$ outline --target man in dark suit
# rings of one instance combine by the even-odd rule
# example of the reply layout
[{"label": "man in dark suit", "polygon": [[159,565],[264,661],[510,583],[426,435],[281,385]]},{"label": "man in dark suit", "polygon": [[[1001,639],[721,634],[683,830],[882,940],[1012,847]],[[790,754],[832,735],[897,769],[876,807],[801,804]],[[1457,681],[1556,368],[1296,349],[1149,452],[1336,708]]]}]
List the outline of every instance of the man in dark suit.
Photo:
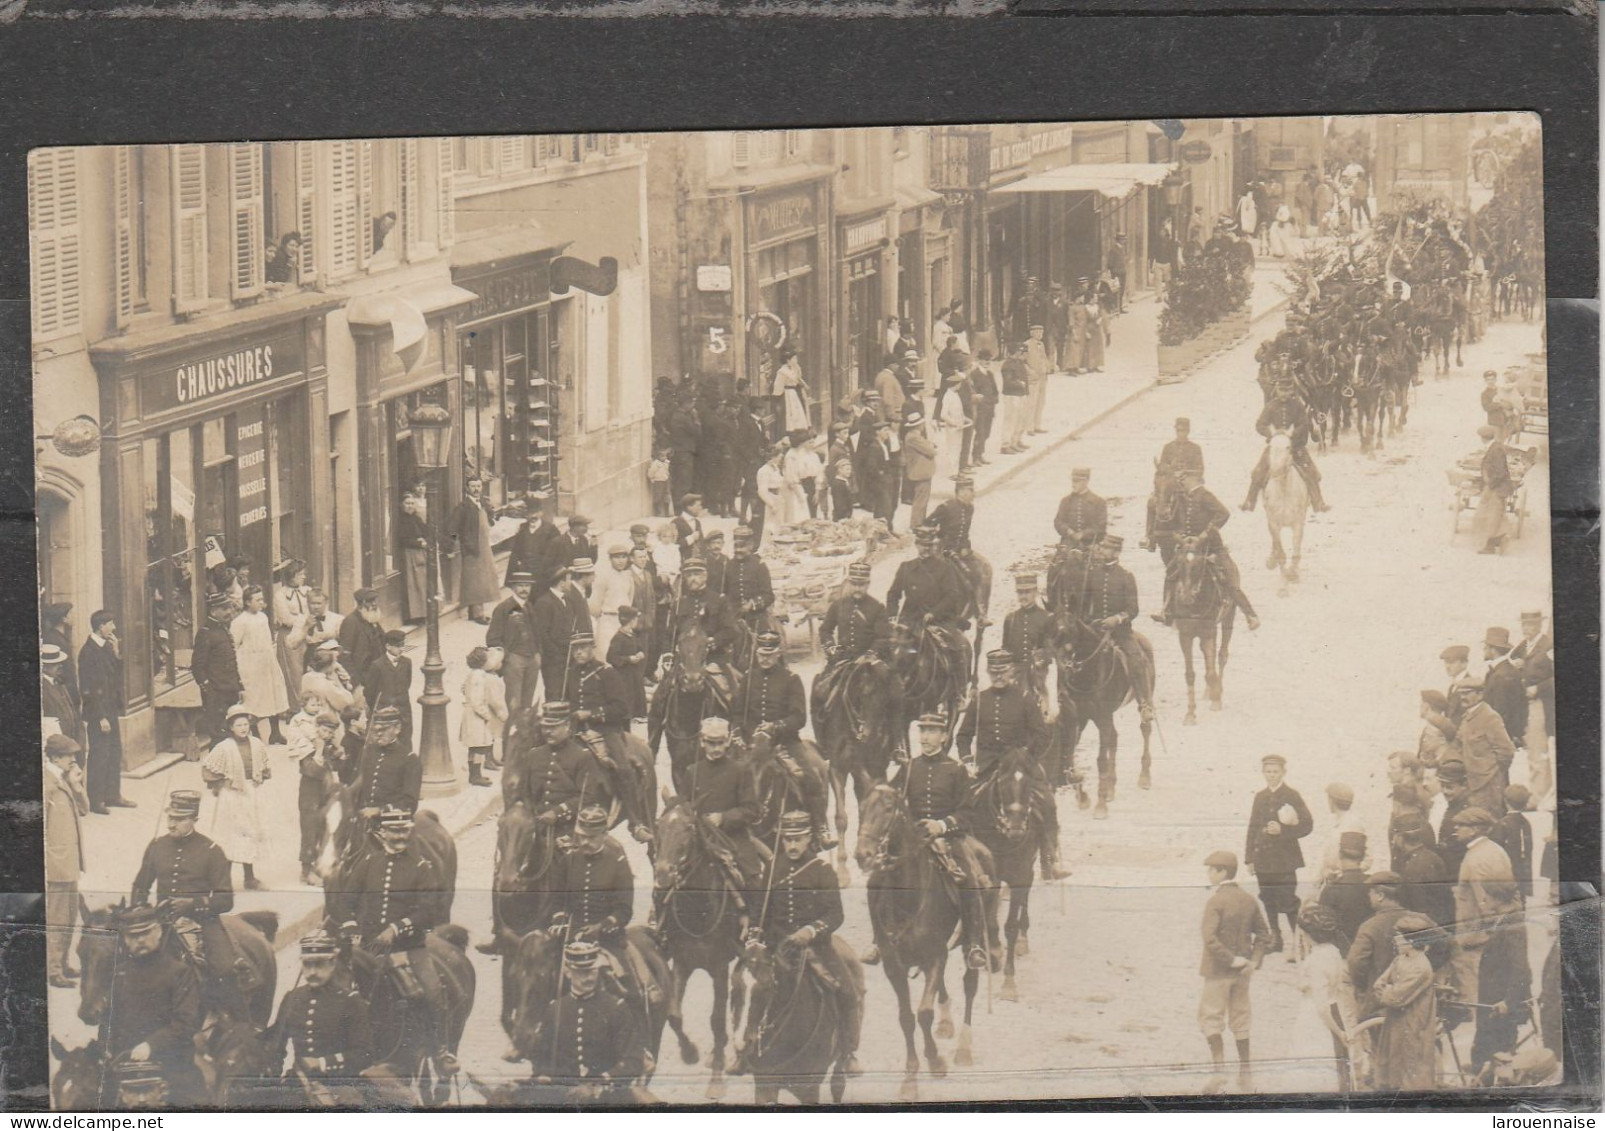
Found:
[{"label": "man in dark suit", "polygon": [[1239,1083],[1246,1091],[1250,1086],[1250,983],[1253,972],[1266,949],[1267,923],[1254,899],[1235,884],[1239,861],[1230,851],[1213,851],[1205,861],[1211,892],[1202,919],[1203,953],[1200,969],[1204,982],[1199,1011],[1200,1029],[1205,1036],[1217,1076],[1224,1076],[1224,1033],[1229,1026],[1236,1040],[1239,1065]]},{"label": "man in dark suit", "polygon": [[543,694],[546,701],[568,702],[569,698],[565,691],[572,638],[578,633],[592,633],[593,626],[585,597],[572,581],[570,568],[566,566],[559,569],[548,590],[535,599],[531,611],[531,626],[540,655],[539,666],[543,682]]},{"label": "man in dark suit", "polygon": [[677,397],[667,419],[666,437],[670,453],[671,493],[676,500],[693,491],[696,480],[696,469],[702,437],[702,425],[690,396]]},{"label": "man in dark suit", "polygon": [[66,682],[67,654],[59,645],[44,643],[40,651],[41,671],[41,716],[56,719],[62,735],[77,743],[82,743],[83,737],[78,707]]},{"label": "man in dark suit", "polygon": [[892,463],[890,443],[892,430],[889,422],[877,421],[871,434],[860,437],[857,454],[859,493],[859,505],[887,523],[889,532],[893,530],[898,499],[898,483]]},{"label": "man in dark suit", "polygon": [[1454,881],[1439,851],[1431,846],[1432,830],[1425,818],[1413,812],[1399,819],[1393,833],[1396,849],[1397,869],[1400,877],[1399,902],[1406,908],[1426,915],[1441,926],[1453,921],[1453,889]]},{"label": "man in dark suit", "polygon": [[[1262,758],[1262,771],[1268,786],[1255,795],[1248,826],[1245,857],[1249,870],[1258,880],[1260,895],[1270,926],[1273,953],[1284,950],[1277,917],[1285,913],[1291,934],[1296,932],[1299,901],[1297,894],[1297,871],[1305,864],[1298,841],[1313,831],[1313,819],[1302,797],[1285,783],[1286,758],[1277,753]],[[1296,959],[1290,952],[1289,961]]]},{"label": "man in dark suit", "polygon": [[87,733],[86,789],[92,812],[105,813],[109,807],[136,807],[121,795],[122,752],[120,734],[120,718],[124,703],[123,669],[114,615],[108,610],[97,610],[90,619],[91,631],[80,652],[78,666],[82,704],[82,721]]},{"label": "man in dark suit", "polygon": [[1339,834],[1339,873],[1321,889],[1320,903],[1332,911],[1345,940],[1352,941],[1365,921],[1370,918],[1372,911],[1363,863],[1366,855],[1366,837],[1364,833],[1349,831]]},{"label": "man in dark suit", "polygon": [[384,706],[394,706],[400,713],[402,742],[411,747],[413,735],[413,715],[411,697],[413,670],[411,660],[405,656],[406,645],[406,633],[398,628],[386,632],[384,638],[384,654],[372,662],[360,677],[370,711],[375,711]]},{"label": "man in dark suit", "polygon": [[590,519],[582,514],[574,514],[567,521],[568,533],[562,540],[560,562],[570,563],[576,559],[585,558],[595,562],[599,560],[599,548],[597,540],[589,535]]},{"label": "man in dark suit", "polygon": [[967,379],[971,388],[971,405],[974,424],[970,455],[971,466],[984,466],[990,463],[984,456],[987,441],[990,437],[1000,396],[997,380],[991,369],[993,358],[991,350],[982,349],[977,352],[976,363],[969,372]]},{"label": "man in dark suit", "polygon": [[702,496],[695,493],[688,493],[679,497],[679,512],[671,522],[676,534],[676,540],[682,556],[687,556],[700,549],[703,530],[700,519],[705,513]]},{"label": "man in dark suit", "polygon": [[[82,709],[72,641],[72,631],[69,618],[73,608],[71,603],[61,602],[46,605],[43,616],[42,644],[55,645],[61,649],[65,657],[61,679],[74,705],[75,716]],[[1523,625],[1527,621],[1524,614]]]},{"label": "man in dark suit", "polygon": [[1490,627],[1485,634],[1484,657],[1489,666],[1484,677],[1483,700],[1500,715],[1508,735],[1516,747],[1523,748],[1526,740],[1528,707],[1527,696],[1521,673],[1510,661],[1511,644],[1509,630],[1502,627]]},{"label": "man in dark suit", "polygon": [[526,517],[524,524],[516,533],[512,542],[504,584],[510,586],[514,573],[526,573],[536,579],[537,584],[548,584],[551,571],[556,565],[567,561],[565,537],[544,509],[550,493],[538,490],[531,495],[532,504],[540,509]]},{"label": "man in dark suit", "polygon": [[530,602],[534,578],[527,572],[519,571],[509,575],[508,582],[513,594],[496,605],[486,635],[486,646],[504,649],[503,674],[509,708],[514,714],[530,705],[533,700],[536,679],[539,669],[537,643],[532,626]]},{"label": "man in dark suit", "polygon": [[756,487],[756,472],[765,460],[767,440],[761,425],[744,402],[732,402],[735,406],[733,447],[734,471],[739,481],[738,517],[744,522],[750,522],[753,516],[753,508],[758,499]]},{"label": "man in dark suit", "polygon": [[229,630],[229,619],[233,611],[229,596],[225,591],[208,595],[208,620],[195,634],[191,662],[191,671],[201,693],[201,729],[212,742],[220,741],[226,734],[225,711],[239,700],[243,687],[234,643]]},{"label": "man in dark suit", "polygon": [[1091,547],[1101,541],[1107,530],[1108,522],[1107,504],[1104,499],[1090,491],[1090,468],[1079,467],[1072,470],[1072,490],[1060,502],[1054,521],[1054,526],[1062,540],[1075,542],[1085,547]]},{"label": "man in dark suit", "polygon": [[[370,588],[361,588],[355,591],[356,611],[342,620],[337,638],[342,650],[344,667],[360,681],[369,667],[384,654],[385,629],[382,625],[378,591]],[[373,705],[370,699],[368,705],[371,710]],[[231,699],[224,707],[233,704]]]}]

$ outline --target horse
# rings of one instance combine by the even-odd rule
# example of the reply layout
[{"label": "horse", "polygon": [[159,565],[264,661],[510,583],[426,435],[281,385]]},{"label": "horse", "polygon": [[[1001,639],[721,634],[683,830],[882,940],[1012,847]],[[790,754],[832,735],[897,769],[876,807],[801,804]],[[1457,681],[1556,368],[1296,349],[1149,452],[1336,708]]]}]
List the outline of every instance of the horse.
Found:
[{"label": "horse", "polygon": [[1353,414],[1360,441],[1362,454],[1370,454],[1375,446],[1380,449],[1383,445],[1381,412],[1385,381],[1381,357],[1375,346],[1368,344],[1361,347],[1354,359],[1354,369],[1342,395],[1353,400]]},{"label": "horse", "polygon": [[996,880],[1009,888],[1009,911],[1003,926],[1005,947],[1004,982],[999,996],[1008,1001],[1019,1001],[1015,980],[1015,957],[1028,955],[1029,901],[1033,880],[1033,865],[1040,841],[1031,798],[1029,753],[1021,748],[1006,753],[990,775],[976,786],[973,796],[975,819],[973,835],[990,850],[997,870]]},{"label": "horse", "polygon": [[444,1015],[431,1018],[422,1016],[429,1004],[423,999],[408,999],[394,984],[386,957],[359,948],[345,952],[338,962],[339,974],[369,1003],[371,1032],[374,1036],[373,1064],[362,1073],[382,1101],[403,1106],[441,1107],[449,1099],[450,1081],[441,1076],[426,1037],[432,1024],[440,1045],[456,1051],[473,1007],[478,977],[466,953],[469,936],[463,927],[446,922],[427,933],[422,947],[412,953],[412,961],[430,963],[443,991]]},{"label": "horse", "polygon": [[[505,1008],[502,1023],[516,1058],[529,1061],[537,1076],[543,1074],[540,1026],[549,1005],[565,992],[562,980],[562,957],[567,932],[533,929],[511,941],[503,976]],[[627,929],[629,941],[639,953],[654,984],[630,988],[628,981],[614,975],[615,989],[637,1014],[644,1055],[639,1083],[631,1089],[636,1099],[652,1102],[645,1089],[655,1071],[671,1003],[666,991],[671,977],[669,966],[648,932],[638,926]]]},{"label": "horse", "polygon": [[[1138,674],[1128,670],[1127,660],[1110,633],[1087,624],[1077,615],[1060,619],[1061,644],[1058,655],[1060,723],[1059,735],[1072,766],[1080,737],[1089,721],[1098,728],[1098,793],[1094,818],[1105,819],[1116,792],[1118,736],[1114,715],[1123,707],[1135,701]],[[1143,741],[1139,788],[1151,788],[1151,737],[1154,721],[1145,715],[1139,723]],[[1138,635],[1147,657],[1150,681],[1155,671],[1152,648],[1147,640]]]},{"label": "horse", "polygon": [[[334,854],[332,862],[324,871],[326,900],[329,893],[348,894],[347,879],[359,861],[368,854],[380,850],[368,833],[373,826],[358,811],[356,800],[361,781],[341,787],[329,808],[330,820],[335,826],[330,842]],[[421,809],[416,813],[411,841],[442,877],[440,918],[444,921],[449,918],[455,894],[458,865],[458,852],[456,842],[433,810]]]},{"label": "horse", "polygon": [[[1304,530],[1309,508],[1309,494],[1302,475],[1293,461],[1291,441],[1285,432],[1278,431],[1270,438],[1268,454],[1268,474],[1264,491],[1265,516],[1272,543],[1271,553],[1267,563],[1268,570],[1282,567],[1284,584],[1283,593],[1287,593],[1286,584],[1298,581]],[[1284,548],[1281,533],[1284,529],[1291,532],[1291,560]]]},{"label": "horse", "polygon": [[840,886],[850,886],[851,877],[847,867],[847,838],[846,783],[851,778],[856,802],[860,809],[874,784],[885,780],[897,740],[893,719],[904,692],[893,669],[868,653],[827,668],[814,678],[810,705],[816,737],[828,764],[837,838],[836,869]]},{"label": "horse", "polygon": [[1168,568],[1175,551],[1177,535],[1177,510],[1178,486],[1174,474],[1160,467],[1156,458],[1152,493],[1148,500],[1146,534],[1141,544],[1142,549],[1159,552],[1163,564]]},{"label": "horse", "polygon": [[[907,1103],[918,1099],[919,1058],[914,1038],[916,1019],[923,1034],[923,1051],[931,1075],[944,1078],[949,1068],[936,1045],[932,1030],[937,997],[943,992],[948,952],[960,935],[962,908],[919,831],[899,790],[885,783],[876,786],[861,811],[855,857],[867,877],[868,903],[874,939],[880,950],[882,969],[897,998],[906,1047],[905,1072],[898,1099]],[[994,869],[991,853],[982,843],[972,843],[982,891],[987,945],[996,944],[997,891],[991,879]],[[964,976],[965,1012],[954,1061],[962,1067],[973,1063],[971,1026],[974,1000],[979,986],[979,971],[967,967]],[[916,970],[925,978],[917,1015],[911,1001],[910,980]]]},{"label": "horse", "polygon": [[1407,422],[1410,391],[1413,381],[1416,364],[1412,339],[1420,328],[1408,326],[1403,333],[1387,341],[1380,354],[1381,365],[1379,374],[1383,387],[1376,437],[1376,448],[1383,448],[1382,419],[1386,419],[1388,435],[1393,435],[1402,430]]},{"label": "horse", "polygon": [[[835,994],[809,973],[807,957],[795,952],[770,953],[769,948],[754,939],[744,949],[743,964],[753,976],[756,994],[761,991],[767,1003],[761,1015],[751,1018],[747,1063],[754,1077],[755,1105],[776,1105],[782,1090],[790,1092],[801,1104],[818,1105],[822,1085],[828,1074],[832,1101],[840,1104],[846,1091],[845,1061],[848,1050],[840,1047],[839,1020],[840,1005]],[[860,1001],[864,994],[862,967],[844,941],[832,935],[830,942],[854,976]]]},{"label": "horse", "polygon": [[969,640],[956,628],[934,623],[916,627],[897,618],[892,625],[893,670],[904,692],[897,738],[900,746],[906,746],[908,728],[915,717],[926,712],[944,711],[949,719],[956,718],[972,693],[974,650]]},{"label": "horse", "polygon": [[814,792],[821,798],[828,798],[831,787],[830,769],[816,745],[805,738],[798,742],[794,758],[801,776],[793,775],[781,760],[774,741],[765,734],[754,736],[745,753],[746,764],[753,776],[759,803],[759,819],[749,830],[763,843],[773,843],[782,813],[809,809],[805,793]]},{"label": "horse", "polygon": [[1188,539],[1179,555],[1172,601],[1172,613],[1185,663],[1188,709],[1183,721],[1187,725],[1197,724],[1193,643],[1198,642],[1205,666],[1206,697],[1212,710],[1221,710],[1224,674],[1235,618],[1235,604],[1217,571],[1220,567],[1211,561],[1196,539]]},{"label": "horse", "polygon": [[1435,285],[1428,288],[1422,304],[1422,315],[1428,331],[1428,351],[1434,362],[1434,375],[1444,376],[1450,372],[1450,351],[1453,346],[1455,367],[1464,367],[1461,348],[1466,322],[1466,306],[1463,293],[1448,285]]},{"label": "horse", "polygon": [[[707,662],[712,642],[699,620],[694,618],[677,633],[673,650],[664,659],[664,674],[655,692],[649,721],[648,751],[654,753],[667,738],[673,787],[679,795],[689,791],[689,770],[698,757],[701,719],[709,714],[728,718],[739,687],[739,679],[732,669]],[[695,723],[687,727],[686,722],[694,717]]]},{"label": "horse", "polygon": [[[697,1064],[700,1051],[687,1035],[683,1023],[683,1000],[690,977],[698,970],[706,971],[713,983],[711,1078],[705,1094],[710,1099],[722,1099],[726,1092],[727,1010],[734,1025],[745,990],[734,968],[741,951],[742,895],[732,890],[726,870],[709,845],[710,828],[687,802],[666,794],[665,809],[658,822],[657,855],[654,866],[654,903],[660,910],[660,931],[673,979],[666,1021],[676,1036],[684,1064]],[[731,1006],[732,990],[737,1004]]]}]

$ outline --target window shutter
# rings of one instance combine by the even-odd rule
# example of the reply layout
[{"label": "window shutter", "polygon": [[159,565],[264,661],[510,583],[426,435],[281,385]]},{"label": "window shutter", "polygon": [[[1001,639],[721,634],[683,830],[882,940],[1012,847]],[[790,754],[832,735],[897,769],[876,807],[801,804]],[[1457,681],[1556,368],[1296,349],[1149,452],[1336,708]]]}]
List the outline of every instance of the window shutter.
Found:
[{"label": "window shutter", "polygon": [[536,167],[543,167],[552,159],[551,146],[551,138],[545,135],[537,135],[534,139],[534,163]]},{"label": "window shutter", "polygon": [[418,139],[403,139],[398,143],[400,174],[400,214],[399,219],[403,243],[409,258],[414,258],[423,241],[422,220],[423,212],[421,200],[421,177],[419,163],[420,143]]},{"label": "window shutter", "polygon": [[603,136],[603,150],[604,154],[609,156],[617,154],[620,151],[623,139],[623,135],[615,134],[607,134]]},{"label": "window shutter", "polygon": [[303,284],[311,285],[316,277],[318,237],[316,181],[316,143],[303,141],[295,143],[296,165],[296,194],[298,225],[301,238],[300,278]]},{"label": "window shutter", "polygon": [[497,139],[499,148],[499,167],[502,174],[507,175],[528,169],[527,157],[528,153],[527,139],[522,136],[505,136]]},{"label": "window shutter", "polygon": [[373,199],[373,141],[360,141],[355,143],[357,186],[356,212],[359,235],[360,256],[357,266],[364,267],[374,254],[372,205]]},{"label": "window shutter", "polygon": [[132,316],[134,303],[133,220],[134,202],[132,198],[132,149],[127,146],[118,146],[114,148],[115,270],[115,305],[116,325],[120,328],[127,326]]},{"label": "window shutter", "polygon": [[32,244],[32,282],[35,331],[40,336],[69,333],[79,329],[80,319],[77,151],[68,147],[35,151],[30,158],[30,213]]},{"label": "window shutter", "polygon": [[240,300],[260,294],[263,288],[263,204],[262,149],[260,144],[230,144],[227,151],[230,167],[232,255],[231,260],[231,289],[233,299]]},{"label": "window shutter", "polygon": [[437,142],[439,184],[437,197],[438,223],[438,245],[443,249],[453,243],[455,231],[454,173],[453,143],[446,139],[442,139]]},{"label": "window shutter", "polygon": [[760,131],[758,135],[758,154],[761,160],[772,160],[778,155],[780,135],[774,131]]},{"label": "window shutter", "polygon": [[192,144],[170,146],[170,166],[172,185],[174,252],[174,308],[176,313],[192,312],[205,306],[208,298],[205,146]]},{"label": "window shutter", "polygon": [[474,171],[478,176],[485,177],[494,175],[496,168],[496,161],[498,149],[497,144],[498,139],[493,137],[481,137],[476,139],[476,148],[478,152],[477,166]]},{"label": "window shutter", "polygon": [[732,134],[731,147],[731,163],[734,168],[744,168],[748,166],[751,156],[751,131],[737,131]]},{"label": "window shutter", "polygon": [[337,277],[354,271],[357,265],[359,241],[358,227],[356,142],[330,142],[330,228],[327,263],[330,275]]}]

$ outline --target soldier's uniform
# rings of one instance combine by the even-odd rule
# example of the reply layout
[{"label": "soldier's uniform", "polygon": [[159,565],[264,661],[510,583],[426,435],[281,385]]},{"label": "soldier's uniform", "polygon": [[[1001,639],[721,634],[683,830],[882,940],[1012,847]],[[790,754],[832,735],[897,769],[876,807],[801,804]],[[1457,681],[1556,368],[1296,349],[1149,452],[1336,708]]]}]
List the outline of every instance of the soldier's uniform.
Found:
[{"label": "soldier's uniform", "polygon": [[607,833],[608,811],[599,806],[587,805],[576,820],[576,830],[593,842],[565,843],[554,864],[551,888],[555,896],[553,930],[566,923],[567,936],[598,942],[608,958],[621,991],[628,996],[632,986],[643,1002],[652,983],[644,962],[628,939],[624,930],[633,917],[635,883],[632,870],[620,844]]},{"label": "soldier's uniform", "polygon": [[776,822],[788,807],[787,799],[796,796],[814,819],[814,830],[821,847],[835,846],[827,825],[825,786],[818,775],[806,772],[800,732],[807,720],[807,701],[802,680],[780,662],[767,669],[757,661],[756,655],[779,656],[782,650],[780,634],[766,631],[757,636],[754,666],[746,675],[732,712],[735,733],[750,747],[761,727],[770,735],[775,754],[788,779],[779,789],[769,816]]},{"label": "soldier's uniform", "polygon": [[[568,1088],[593,1084],[605,1092],[628,1088],[642,1070],[644,1046],[635,1014],[620,998],[600,987],[583,997],[569,991],[561,994],[547,1007],[539,1030],[540,1044],[532,1063],[539,1083]],[[601,960],[598,945],[582,940],[567,945],[563,960],[567,970],[595,967]]]},{"label": "soldier's uniform", "polygon": [[[1163,446],[1158,463],[1158,470],[1170,475],[1175,475],[1185,469],[1195,470],[1202,475],[1205,469],[1204,457],[1200,446],[1189,439],[1178,436]],[[1184,417],[1176,420],[1178,429],[1184,427],[1190,428],[1190,421]]]},{"label": "soldier's uniform", "polygon": [[[304,1074],[313,1085],[328,1079],[351,1078],[369,1065],[371,1038],[367,1003],[349,987],[332,981],[316,987],[303,982],[286,993],[275,1019],[262,1038],[272,1072],[282,1069],[286,1044],[291,1051],[290,1072]],[[301,957],[333,960],[338,955],[339,941],[327,932],[317,931],[300,940]]]},{"label": "soldier's uniform", "polygon": [[[837,665],[853,660],[867,652],[873,652],[885,659],[890,644],[890,619],[884,605],[867,593],[855,593],[837,599],[830,605],[821,623],[819,635],[829,665]],[[850,570],[850,578],[856,580],[858,575],[852,571],[861,564],[863,580],[868,581],[869,570],[867,563],[856,563]]]},{"label": "soldier's uniform", "polygon": [[738,637],[736,618],[728,599],[709,588],[694,590],[683,584],[685,576],[699,573],[706,577],[706,566],[699,558],[693,558],[682,567],[682,584],[679,596],[673,604],[669,619],[669,635],[667,639],[670,646],[684,626],[698,619],[710,640],[709,656],[727,659],[733,655]]},{"label": "soldier's uniform", "polygon": [[[246,1015],[235,968],[237,952],[219,917],[233,910],[234,900],[230,862],[221,847],[201,833],[193,832],[181,838],[166,834],[157,837],[147,845],[131,888],[130,903],[136,906],[148,903],[154,886],[156,901],[192,900],[190,908],[175,917],[172,928],[196,963],[213,1005],[241,1018]],[[199,814],[200,793],[182,789],[169,794],[168,813],[193,819]]]},{"label": "soldier's uniform", "polygon": [[[977,694],[975,707],[967,712],[956,736],[961,759],[976,766],[979,779],[988,778],[1007,752],[1023,748],[1030,756],[1033,802],[1042,831],[1041,848],[1043,874],[1051,879],[1058,870],[1058,821],[1055,799],[1041,762],[1053,737],[1045,723],[1039,705],[1017,682],[1004,686],[996,684]],[[994,680],[1015,670],[1016,656],[1005,650],[995,650],[988,655],[988,669]]]},{"label": "soldier's uniform", "polygon": [[[1134,576],[1112,558],[1094,562],[1089,568],[1085,586],[1082,619],[1091,625],[1110,618],[1116,621],[1110,632],[1112,640],[1125,656],[1135,695],[1145,717],[1152,717],[1150,656],[1143,639],[1132,628],[1139,611],[1138,589]],[[1115,556],[1123,546],[1123,539],[1117,535],[1106,535],[1102,545]]]},{"label": "soldier's uniform", "polygon": [[[1310,435],[1309,413],[1303,402],[1291,393],[1290,386],[1284,383],[1278,387],[1277,395],[1264,407],[1256,423],[1256,431],[1268,440],[1277,431],[1285,431],[1290,438],[1292,461],[1304,481],[1315,509],[1322,512],[1327,509],[1320,488],[1321,476],[1307,448]],[[1269,473],[1269,448],[1268,443],[1253,471],[1248,496],[1244,504],[1244,510],[1252,510],[1266,485]]]},{"label": "soldier's uniform", "polygon": [[[1085,546],[1100,542],[1107,530],[1108,522],[1107,504],[1104,499],[1088,490],[1073,491],[1061,500],[1053,524],[1062,540],[1079,543]],[[1090,480],[1090,468],[1075,468],[1072,473],[1072,484],[1083,485]]]},{"label": "soldier's uniform", "polygon": [[[358,777],[357,802],[359,809],[379,809],[394,807],[411,811],[416,809],[421,793],[422,772],[420,759],[407,742],[399,738],[385,747],[370,741],[363,746]],[[392,705],[374,711],[369,725],[378,726],[402,722],[402,712]]]},{"label": "soldier's uniform", "polygon": [[[695,740],[704,717],[726,717],[726,709],[710,691],[706,681],[699,690],[687,690],[677,686],[677,676],[671,674],[660,683],[654,692],[648,711],[648,744],[654,760],[660,751],[664,735]],[[685,794],[689,790],[688,765],[673,763],[671,767],[674,788],[677,793]]]},{"label": "soldier's uniform", "polygon": [[[179,1108],[203,1101],[204,1087],[194,1063],[194,1039],[203,1022],[199,980],[192,966],[163,946],[142,957],[126,953],[115,966],[106,1010],[98,1036],[109,1062],[124,1060],[141,1043],[149,1047],[150,1062],[166,1082],[168,1103]],[[125,910],[117,924],[122,931],[162,929],[153,907],[138,904]],[[103,1078],[102,1107],[117,1106],[117,1073],[107,1072]]]},{"label": "soldier's uniform", "polygon": [[[628,689],[621,674],[611,667],[594,659],[584,664],[573,663],[569,675],[572,716],[577,726],[600,735],[604,758],[604,768],[609,772],[609,793],[620,797],[630,828],[643,832],[649,828],[649,817],[626,752],[626,738],[630,732],[631,718]],[[594,636],[582,632],[571,640],[571,649],[582,645],[594,646]]]},{"label": "soldier's uniform", "polygon": [[[614,797],[606,772],[591,744],[571,734],[559,742],[545,742],[531,753],[529,771],[525,781],[525,797],[536,816],[551,813],[560,829],[571,827],[581,805],[592,803],[608,806]],[[544,726],[557,726],[571,721],[571,705],[561,701],[549,701],[543,705],[541,719]]]},{"label": "soldier's uniform", "polygon": [[970,608],[973,598],[970,588],[954,564],[939,555],[939,540],[934,527],[927,525],[915,533],[922,556],[901,563],[888,592],[886,606],[889,615],[917,627],[927,615],[936,623],[956,629]]},{"label": "soldier's uniform", "polygon": [[1038,602],[1038,580],[1036,574],[1017,574],[1015,581],[1018,606],[1004,618],[1002,636],[1002,648],[1017,657],[1026,668],[1031,693],[1035,696],[1041,709],[1047,711],[1048,674],[1053,660],[1053,651],[1058,641],[1058,634],[1052,614]]},{"label": "soldier's uniform", "polygon": [[775,598],[768,566],[753,553],[742,553],[743,548],[750,549],[753,541],[751,529],[740,527],[735,532],[736,555],[723,572],[722,584],[716,587],[712,569],[709,570],[709,590],[722,594],[734,614],[742,619],[754,633],[767,626]]},{"label": "soldier's uniform", "polygon": [[[1214,558],[1219,566],[1224,587],[1237,606],[1251,619],[1251,626],[1258,616],[1241,588],[1240,573],[1221,536],[1220,529],[1230,518],[1230,511],[1200,482],[1195,482],[1190,490],[1184,488],[1177,495],[1175,505],[1175,526],[1178,542],[1197,538],[1199,552]],[[1168,624],[1173,618],[1174,591],[1183,559],[1179,554],[1173,556],[1168,568],[1164,585],[1164,612],[1153,618]]]},{"label": "soldier's uniform", "polygon": [[[688,799],[694,812],[705,818],[717,814],[720,818],[715,848],[731,873],[731,879],[738,892],[748,891],[761,875],[763,854],[749,832],[761,815],[755,781],[749,768],[726,753],[718,758],[710,758],[704,749],[689,772],[691,788]],[[732,728],[726,719],[710,718],[702,720],[701,742],[727,742]]]},{"label": "soldier's uniform", "polygon": [[[971,539],[975,510],[974,501],[966,501],[955,496],[938,506],[929,516],[928,523],[936,528],[942,554],[956,564],[972,589],[977,612],[984,617],[988,611],[991,587],[992,569],[990,562],[974,550]],[[955,491],[975,486],[969,474],[959,474],[954,479]]]}]

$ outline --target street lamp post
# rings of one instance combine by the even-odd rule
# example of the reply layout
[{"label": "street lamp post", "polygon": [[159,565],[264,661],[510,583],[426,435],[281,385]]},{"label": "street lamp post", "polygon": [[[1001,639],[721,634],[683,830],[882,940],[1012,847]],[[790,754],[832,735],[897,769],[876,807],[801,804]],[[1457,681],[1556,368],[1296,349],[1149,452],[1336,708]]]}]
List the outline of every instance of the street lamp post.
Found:
[{"label": "street lamp post", "polygon": [[[423,663],[424,689],[418,701],[422,709],[419,750],[422,773],[421,794],[429,798],[454,794],[460,789],[448,736],[446,706],[449,701],[442,682],[445,666],[440,651],[439,505],[429,507],[426,583],[428,592],[426,603],[426,655]],[[450,412],[440,404],[426,403],[411,413],[409,419],[416,467],[433,477],[447,467],[451,449],[452,423]]]}]

